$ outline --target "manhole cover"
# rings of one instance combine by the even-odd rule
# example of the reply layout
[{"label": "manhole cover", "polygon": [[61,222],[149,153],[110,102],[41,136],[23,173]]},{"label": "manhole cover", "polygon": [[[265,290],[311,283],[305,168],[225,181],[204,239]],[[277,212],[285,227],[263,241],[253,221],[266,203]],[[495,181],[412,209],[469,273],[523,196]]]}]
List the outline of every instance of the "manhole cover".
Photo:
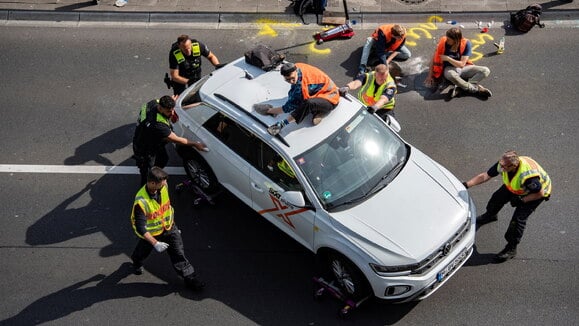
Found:
[{"label": "manhole cover", "polygon": [[401,2],[405,4],[419,4],[427,1],[429,0],[398,0]]}]

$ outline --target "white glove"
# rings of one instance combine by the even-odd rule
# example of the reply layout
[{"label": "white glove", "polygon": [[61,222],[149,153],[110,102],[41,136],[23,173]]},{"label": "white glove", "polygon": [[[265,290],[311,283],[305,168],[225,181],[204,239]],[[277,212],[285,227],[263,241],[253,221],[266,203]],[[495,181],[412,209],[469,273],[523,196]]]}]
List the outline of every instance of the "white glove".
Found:
[{"label": "white glove", "polygon": [[158,241],[158,242],[155,243],[154,247],[157,252],[162,252],[166,250],[169,246],[167,243]]}]

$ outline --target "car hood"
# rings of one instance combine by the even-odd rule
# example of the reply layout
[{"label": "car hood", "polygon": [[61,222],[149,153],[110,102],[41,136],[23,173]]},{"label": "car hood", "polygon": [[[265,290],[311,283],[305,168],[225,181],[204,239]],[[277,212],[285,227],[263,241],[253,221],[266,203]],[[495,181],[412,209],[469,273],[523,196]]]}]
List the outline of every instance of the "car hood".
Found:
[{"label": "car hood", "polygon": [[404,264],[419,262],[437,249],[454,235],[466,221],[468,213],[468,203],[460,198],[458,186],[459,182],[451,173],[413,147],[409,160],[399,174],[389,185],[367,200],[347,210],[332,213],[333,224],[353,241],[366,250],[379,261],[385,262],[389,265]]}]

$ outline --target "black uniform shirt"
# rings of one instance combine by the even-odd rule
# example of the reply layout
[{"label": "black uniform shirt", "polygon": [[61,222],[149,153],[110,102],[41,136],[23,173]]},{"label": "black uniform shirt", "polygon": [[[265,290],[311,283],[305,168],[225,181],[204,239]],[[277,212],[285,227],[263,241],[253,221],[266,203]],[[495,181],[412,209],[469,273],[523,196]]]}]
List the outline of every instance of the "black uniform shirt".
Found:
[{"label": "black uniform shirt", "polygon": [[[169,55],[169,69],[179,69],[179,75],[185,78],[191,78],[193,72],[200,70],[201,60],[201,56],[208,57],[210,51],[207,46],[202,43],[192,39],[192,43],[198,42],[199,44],[201,55],[197,57],[193,56],[193,51],[190,56],[187,56],[183,53],[185,60],[179,64],[173,53],[175,50],[179,49],[178,43],[176,41],[172,46]],[[194,65],[199,65],[195,70]]]}]

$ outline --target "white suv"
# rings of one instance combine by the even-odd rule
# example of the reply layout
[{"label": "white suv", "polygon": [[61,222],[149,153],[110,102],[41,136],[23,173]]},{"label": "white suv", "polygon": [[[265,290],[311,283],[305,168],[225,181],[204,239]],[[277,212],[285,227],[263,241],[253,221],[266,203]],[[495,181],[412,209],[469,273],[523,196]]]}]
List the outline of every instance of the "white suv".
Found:
[{"label": "white suv", "polygon": [[[179,98],[176,110],[180,117],[175,132],[190,139],[203,141],[209,148],[210,152],[198,152],[189,148],[177,147],[187,172],[196,185],[208,192],[224,187],[284,232],[316,254],[323,272],[356,300],[371,294],[381,299],[400,302],[426,298],[453,275],[471,255],[475,236],[475,207],[462,183],[446,169],[406,142],[386,123],[370,112],[353,96],[342,97],[338,106],[318,126],[313,126],[310,119],[288,125],[276,136],[269,135],[266,128],[286,116],[273,117],[260,115],[252,109],[254,103],[266,103],[280,107],[286,100],[290,84],[285,81],[278,70],[266,72],[245,62],[242,57],[207,76],[186,90]],[[199,105],[186,110],[181,109],[192,102]]]}]

